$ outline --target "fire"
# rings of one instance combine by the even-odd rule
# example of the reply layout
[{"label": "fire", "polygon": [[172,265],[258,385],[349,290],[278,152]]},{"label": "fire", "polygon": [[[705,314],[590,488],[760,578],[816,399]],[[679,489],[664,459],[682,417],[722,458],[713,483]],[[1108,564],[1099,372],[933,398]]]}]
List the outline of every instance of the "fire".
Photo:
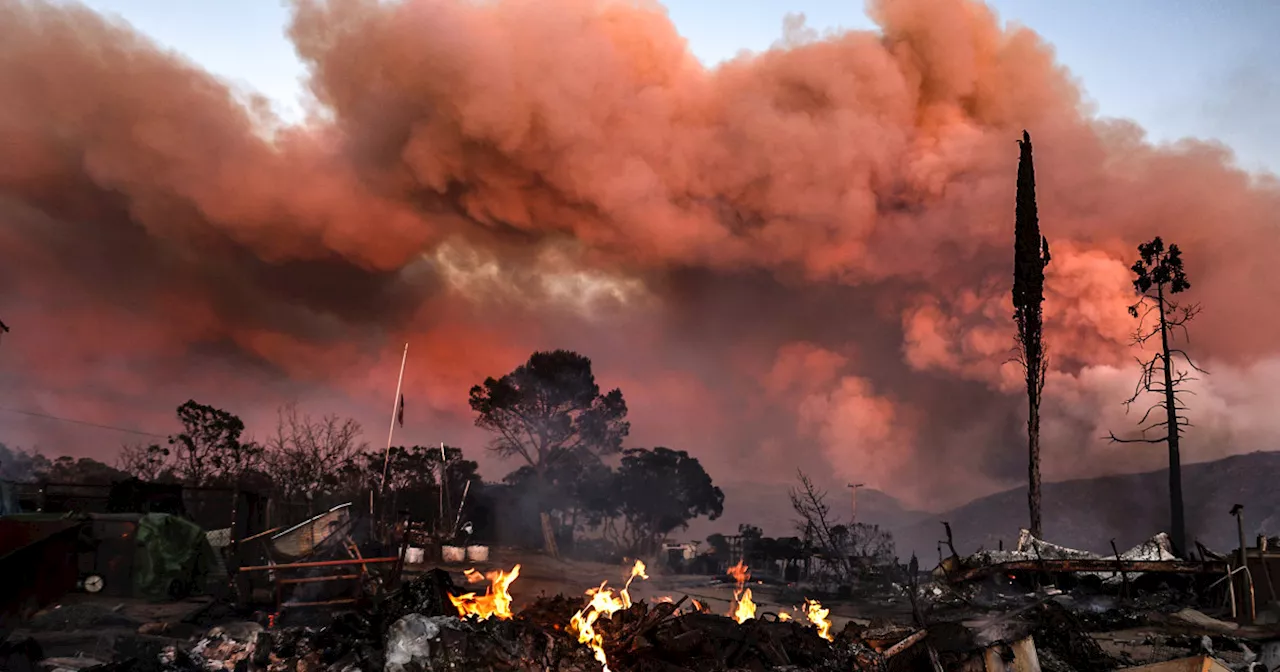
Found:
[{"label": "fire", "polygon": [[[519,575],[520,565],[516,564],[510,572],[495,570],[484,575],[491,583],[484,595],[478,596],[474,593],[469,593],[456,597],[450,594],[449,599],[458,610],[461,617],[475,616],[484,621],[492,616],[504,620],[511,619],[513,615],[511,609],[512,598],[508,591],[511,584]],[[481,575],[473,570],[464,573],[470,583],[478,583]]]},{"label": "fire", "polygon": [[633,580],[637,577],[648,580],[645,563],[637,559],[626,582],[620,593],[621,598],[623,602],[623,608],[630,608],[632,602],[628,590]]},{"label": "fire", "polygon": [[779,621],[783,621],[784,622],[792,620],[789,614],[785,612],[780,612],[777,617]]},{"label": "fire", "polygon": [[726,572],[735,579],[736,583],[734,594],[734,605],[729,614],[736,622],[741,623],[755,617],[756,606],[752,599],[752,591],[744,586],[751,577],[748,568],[740,561],[735,565]]},{"label": "fire", "polygon": [[823,607],[820,603],[815,600],[811,600],[805,599],[805,609],[808,620],[817,628],[819,636],[828,641],[835,641],[830,632],[832,625],[828,617],[830,610]]},{"label": "fire", "polygon": [[628,590],[632,581],[637,577],[647,580],[646,568],[643,562],[637,560],[625,585],[616,595],[612,589],[605,588],[607,581],[601,583],[599,587],[590,589],[585,593],[592,597],[590,603],[571,618],[570,625],[571,631],[577,632],[579,642],[593,650],[595,659],[603,665],[603,672],[610,672],[606,655],[603,646],[603,636],[594,630],[594,625],[601,616],[611,617],[613,613],[631,607],[631,600]]}]

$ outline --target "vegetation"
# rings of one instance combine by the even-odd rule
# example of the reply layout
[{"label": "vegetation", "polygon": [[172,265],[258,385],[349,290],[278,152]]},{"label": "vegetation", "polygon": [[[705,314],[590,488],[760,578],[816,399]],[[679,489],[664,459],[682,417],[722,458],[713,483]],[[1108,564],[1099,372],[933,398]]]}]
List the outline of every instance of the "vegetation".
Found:
[{"label": "vegetation", "polygon": [[1043,341],[1043,312],[1044,270],[1050,260],[1048,241],[1040,233],[1035,195],[1035,178],[1031,139],[1025,130],[1020,145],[1020,155],[1017,179],[1014,267],[1012,297],[1017,334],[1016,358],[1023,368],[1028,400],[1028,500],[1030,519],[1029,531],[1036,537],[1041,537],[1040,406],[1047,366]]},{"label": "vegetation", "polygon": [[[1162,239],[1158,237],[1138,246],[1139,258],[1131,268],[1135,276],[1132,284],[1139,298],[1129,309],[1130,315],[1140,321],[1132,339],[1136,345],[1143,346],[1158,337],[1156,353],[1144,360],[1139,359],[1142,370],[1133,394],[1125,403],[1127,409],[1148,393],[1158,394],[1160,400],[1150,406],[1139,421],[1141,437],[1123,439],[1110,432],[1109,440],[1119,443],[1166,443],[1168,448],[1170,512],[1171,516],[1170,539],[1178,553],[1186,552],[1186,531],[1181,479],[1180,440],[1186,427],[1191,426],[1182,412],[1186,410],[1179,395],[1184,392],[1182,385],[1195,379],[1191,374],[1192,370],[1204,373],[1184,350],[1173,345],[1179,331],[1189,340],[1186,326],[1199,312],[1199,304],[1180,305],[1171,298],[1190,288],[1178,246],[1171,244],[1166,248]],[[1178,369],[1174,358],[1180,358],[1189,369]],[[1158,437],[1149,435],[1159,431]]]},{"label": "vegetation", "polygon": [[[549,483],[549,474],[559,461],[570,460],[590,461],[619,452],[631,426],[626,420],[627,408],[621,391],[616,389],[601,395],[588,358],[574,352],[558,350],[550,352],[534,352],[526,363],[500,378],[490,378],[470,389],[470,406],[477,414],[476,425],[495,434],[489,448],[504,457],[521,457],[544,488]],[[538,502],[545,551],[557,557],[558,549],[548,503]]]},{"label": "vegetation", "polygon": [[895,549],[891,533],[876,526],[852,522],[843,525],[831,512],[825,501],[827,493],[818,489],[807,475],[797,471],[798,486],[789,491],[791,504],[798,517],[796,527],[804,548],[811,553],[825,557],[834,581],[847,583],[857,576],[863,575],[871,568],[895,563]]},{"label": "vegetation", "polygon": [[651,450],[633,449],[625,451],[612,488],[606,491],[613,494],[614,507],[620,514],[625,524],[617,538],[630,554],[646,556],[656,553],[662,540],[673,530],[687,528],[689,520],[705,515],[713,520],[722,515],[724,496],[698,461],[686,452],[657,447]]}]

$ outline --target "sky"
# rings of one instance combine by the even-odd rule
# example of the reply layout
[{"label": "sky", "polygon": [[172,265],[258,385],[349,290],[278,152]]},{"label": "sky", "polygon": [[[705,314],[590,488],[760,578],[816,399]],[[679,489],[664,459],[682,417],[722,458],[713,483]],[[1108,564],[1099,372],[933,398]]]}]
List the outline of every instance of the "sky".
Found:
[{"label": "sky", "polygon": [[[997,0],[989,3],[1003,20],[1031,27],[1056,48],[1059,60],[1078,78],[1102,115],[1134,119],[1159,142],[1189,137],[1219,140],[1235,150],[1242,168],[1280,172],[1280,136],[1273,129],[1280,112],[1280,40],[1280,3],[1265,0]],[[144,33],[187,56],[213,72],[271,97],[284,115],[301,115],[304,70],[284,32],[289,16],[286,4],[271,0],[188,0],[172,3],[149,0],[89,0],[86,5],[123,18]],[[744,50],[766,50],[781,37],[784,18],[790,14],[803,14],[808,27],[821,32],[875,27],[855,0],[671,0],[663,3],[693,52],[706,64],[718,63]]]},{"label": "sky", "polygon": [[[1053,244],[1044,302],[1051,361],[1043,410],[1046,481],[1160,468],[1162,450],[1118,449],[1099,438],[1136,424],[1121,406],[1135,380],[1130,267],[1138,244],[1160,234],[1184,247],[1194,300],[1204,302],[1190,349],[1212,375],[1197,383],[1187,462],[1275,447],[1280,318],[1255,307],[1280,302],[1280,189],[1275,120],[1275,2],[993,2],[1000,21],[967,0],[877,0],[875,29],[859,4],[824,2],[672,2],[664,15],[639,2],[418,0],[408,4],[314,0],[291,10],[267,1],[181,2],[96,0],[89,6],[127,21],[131,30],[60,2],[0,2],[0,143],[14,159],[0,163],[0,259],[0,315],[13,329],[0,346],[0,438],[11,445],[106,458],[129,436],[11,412],[22,410],[162,435],[174,430],[173,408],[190,398],[238,413],[258,438],[271,432],[280,403],[356,417],[373,447],[382,448],[404,343],[409,342],[403,443],[462,445],[492,480],[515,467],[486,452],[466,399],[470,385],[511,370],[537,349],[569,348],[590,356],[600,384],[625,391],[633,429],[628,445],[690,449],[740,507],[755,486],[787,487],[798,467],[837,487],[856,481],[936,511],[1025,480],[1025,401],[1008,356],[1012,338],[1008,275],[1018,137],[1032,130],[1042,230]],[[303,96],[303,62],[318,101]],[[286,122],[262,113],[260,93]]]}]

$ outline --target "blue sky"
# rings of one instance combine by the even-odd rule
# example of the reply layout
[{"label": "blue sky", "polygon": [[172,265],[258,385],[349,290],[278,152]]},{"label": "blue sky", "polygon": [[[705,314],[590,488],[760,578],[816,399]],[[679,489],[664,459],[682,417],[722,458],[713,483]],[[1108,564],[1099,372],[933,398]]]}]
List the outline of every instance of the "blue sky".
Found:
[{"label": "blue sky", "polygon": [[[1280,0],[994,0],[990,2],[1003,20],[1019,22],[1036,30],[1056,47],[1060,61],[1073,71],[1102,114],[1135,119],[1159,142],[1188,136],[1218,139],[1236,150],[1242,167],[1280,172],[1280,39],[1267,39],[1280,34]],[[161,43],[176,49],[215,73],[255,89],[280,102],[283,111],[297,110],[302,69],[283,33],[289,13],[280,0],[88,0],[89,7],[120,16]],[[859,0],[666,0],[671,17],[698,57],[708,63],[719,62],[743,49],[764,50],[781,36],[784,15],[803,12],[809,26],[818,30],[872,27]]]}]

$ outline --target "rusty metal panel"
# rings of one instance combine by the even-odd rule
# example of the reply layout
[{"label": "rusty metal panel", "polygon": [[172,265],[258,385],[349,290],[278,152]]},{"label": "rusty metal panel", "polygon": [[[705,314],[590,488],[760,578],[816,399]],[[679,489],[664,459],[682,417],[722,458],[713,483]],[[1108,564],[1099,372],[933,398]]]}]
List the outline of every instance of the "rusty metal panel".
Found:
[{"label": "rusty metal panel", "polygon": [[[54,602],[75,589],[78,577],[76,564],[67,560],[75,556],[80,532],[80,525],[65,525],[43,526],[46,533],[0,558],[0,588],[0,627],[5,627],[28,616],[36,610]],[[12,521],[0,521],[11,525]],[[17,538],[15,533],[10,539]]]}]

